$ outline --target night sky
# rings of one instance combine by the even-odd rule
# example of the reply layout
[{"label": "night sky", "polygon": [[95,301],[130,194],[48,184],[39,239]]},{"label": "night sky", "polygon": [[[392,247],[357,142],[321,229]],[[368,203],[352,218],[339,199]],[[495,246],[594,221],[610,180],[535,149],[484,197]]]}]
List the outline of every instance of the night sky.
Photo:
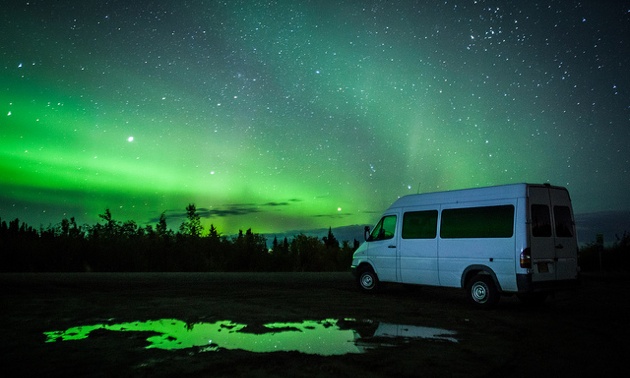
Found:
[{"label": "night sky", "polygon": [[249,228],[259,234],[373,223],[398,195],[520,182],[549,183],[569,187],[576,213],[630,211],[630,1],[231,1],[30,1],[0,0],[0,219],[8,221],[17,217],[33,226],[56,224],[64,218],[76,217],[78,223],[95,224],[107,207],[117,221],[134,220],[140,225],[154,224],[163,211],[171,228],[177,229],[188,204],[194,202],[206,227],[213,223],[223,235]]}]

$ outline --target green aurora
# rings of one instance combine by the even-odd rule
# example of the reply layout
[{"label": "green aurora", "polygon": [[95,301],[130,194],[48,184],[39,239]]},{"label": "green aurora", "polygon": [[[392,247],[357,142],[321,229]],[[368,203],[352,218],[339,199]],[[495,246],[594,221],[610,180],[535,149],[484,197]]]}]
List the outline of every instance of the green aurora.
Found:
[{"label": "green aurora", "polygon": [[188,203],[195,203],[207,228],[211,223],[226,235],[248,227],[261,234],[373,223],[385,207],[402,194],[519,182],[549,182],[570,188],[576,212],[630,210],[627,191],[630,186],[630,86],[629,65],[630,8],[626,2],[612,2],[604,8],[596,2],[553,1],[538,3],[478,1],[381,2],[349,1],[212,1],[176,2],[76,1],[38,2],[1,0],[0,32],[0,217],[4,220],[18,218],[32,225],[56,224],[63,218],[76,217],[78,222],[95,223],[107,207],[116,219],[153,225],[164,210],[171,228],[177,228]]}]

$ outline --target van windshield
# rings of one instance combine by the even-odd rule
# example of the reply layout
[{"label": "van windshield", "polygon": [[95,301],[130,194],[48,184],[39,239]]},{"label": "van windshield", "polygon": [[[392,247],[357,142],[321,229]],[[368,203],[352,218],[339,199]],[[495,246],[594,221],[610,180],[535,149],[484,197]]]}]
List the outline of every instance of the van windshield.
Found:
[{"label": "van windshield", "polygon": [[396,215],[389,215],[383,217],[375,227],[371,233],[368,241],[386,240],[393,238],[395,232],[396,224]]}]

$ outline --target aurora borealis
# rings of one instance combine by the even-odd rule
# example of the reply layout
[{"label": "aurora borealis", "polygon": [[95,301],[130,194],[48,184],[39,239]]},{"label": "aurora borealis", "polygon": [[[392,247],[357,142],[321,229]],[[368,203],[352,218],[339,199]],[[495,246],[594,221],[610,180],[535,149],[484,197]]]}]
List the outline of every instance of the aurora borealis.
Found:
[{"label": "aurora borealis", "polygon": [[576,213],[630,210],[630,74],[630,4],[625,1],[246,1],[4,1],[0,3],[0,217],[47,225],[74,216],[78,222],[94,223],[107,207],[116,219],[152,225],[164,210],[170,227],[177,228],[187,204],[195,203],[206,228],[212,223],[225,235],[249,228],[261,233],[372,223],[393,200],[405,194],[520,182],[548,182],[569,187]]}]

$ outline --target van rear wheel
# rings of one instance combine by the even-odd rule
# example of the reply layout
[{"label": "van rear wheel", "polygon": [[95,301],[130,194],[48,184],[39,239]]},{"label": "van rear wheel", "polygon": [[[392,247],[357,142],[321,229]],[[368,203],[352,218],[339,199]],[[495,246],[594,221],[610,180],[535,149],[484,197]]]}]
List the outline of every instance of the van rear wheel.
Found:
[{"label": "van rear wheel", "polygon": [[361,289],[366,292],[373,292],[377,291],[380,286],[380,282],[375,272],[371,269],[366,269],[361,271],[358,277],[358,283]]},{"label": "van rear wheel", "polygon": [[489,275],[478,274],[468,281],[466,288],[469,300],[476,306],[484,308],[490,308],[495,306],[498,302],[500,298],[499,293],[492,279]]}]

